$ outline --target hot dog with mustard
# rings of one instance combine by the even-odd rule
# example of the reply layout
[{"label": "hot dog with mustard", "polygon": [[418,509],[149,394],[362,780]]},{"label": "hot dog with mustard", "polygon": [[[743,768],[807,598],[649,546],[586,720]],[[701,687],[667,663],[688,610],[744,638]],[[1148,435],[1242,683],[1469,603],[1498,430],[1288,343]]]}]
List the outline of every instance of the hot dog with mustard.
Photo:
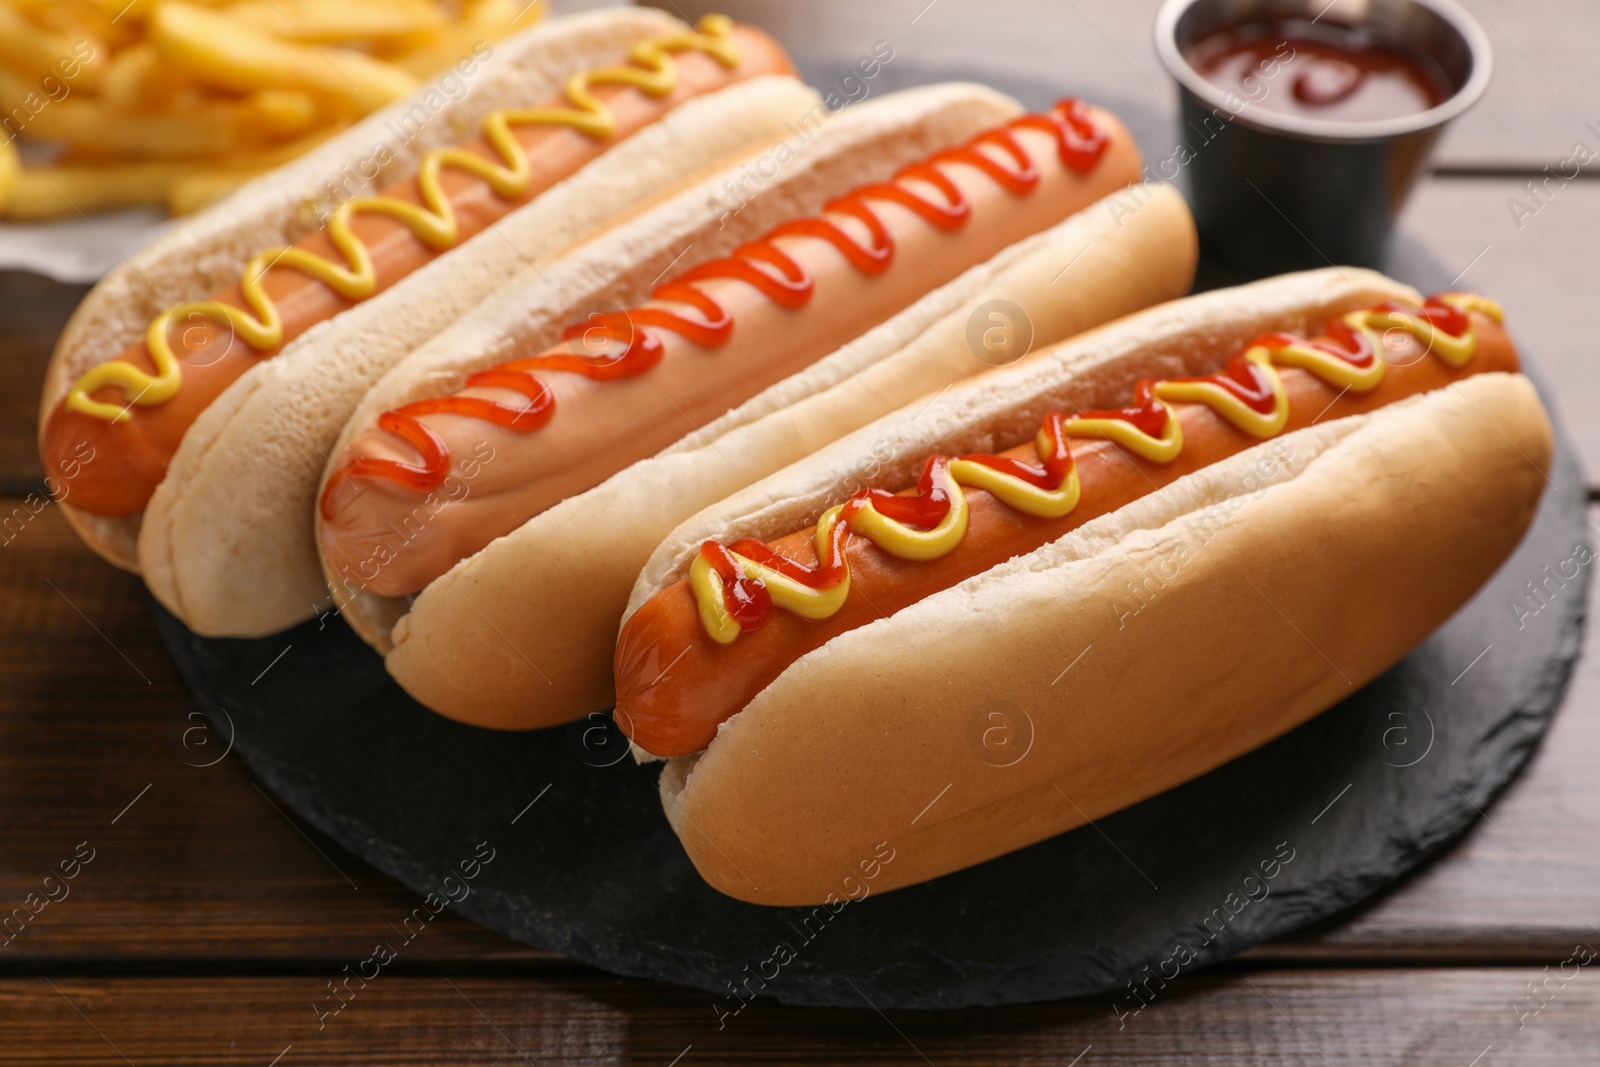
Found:
[{"label": "hot dog with mustard", "polygon": [[[1389,280],[1347,269],[1293,276],[1188,300],[1127,319],[1015,371],[1000,371],[939,398],[924,433],[908,415],[893,416],[690,520],[663,543],[638,586],[616,649],[617,723],[641,751],[674,759],[661,780],[668,812],[700,870],[722,891],[764,903],[814,903],[859,843],[888,839],[914,861],[893,876],[899,886],[972,864],[1117,809],[1212,767],[1294,726],[1394,662],[1475,590],[1520,538],[1540,497],[1550,448],[1548,425],[1493,300],[1455,291],[1422,298]],[[1005,776],[972,753],[963,716],[981,711],[984,695],[1025,708],[1032,720],[1031,753]],[[896,442],[891,474],[915,484],[829,492],[828,478],[867,437]],[[1154,590],[1142,580],[1149,559],[1177,560]],[[783,530],[782,516],[821,507],[820,523]],[[935,818],[911,819],[947,783]],[[1369,626],[1348,626],[1351,602],[1362,603]],[[1059,785],[1079,807],[1042,802]],[[1125,673],[1142,660],[1151,684]],[[1307,639],[1327,657],[1303,657]]]},{"label": "hot dog with mustard", "polygon": [[[656,12],[614,10],[556,19],[474,54],[470,87],[450,100],[430,85],[178,228],[103,281],[80,308],[58,345],[41,403],[41,447],[47,471],[60,472],[68,514],[90,545],[117,564],[144,572],[158,596],[202,632],[245,635],[279,629],[308,615],[323,601],[313,549],[292,495],[312,496],[325,451],[356,401],[387,367],[521,273],[534,271],[728,163],[770,144],[794,115],[818,105],[777,44],[758,30],[712,16],[695,28]],[[218,573],[248,565],[255,549],[276,542],[295,547],[299,563],[277,574],[284,597],[252,605]],[[267,506],[229,525],[227,490],[243,472]],[[264,448],[235,447],[234,438],[280,434]],[[97,458],[65,470],[66,458],[88,451]]]}]

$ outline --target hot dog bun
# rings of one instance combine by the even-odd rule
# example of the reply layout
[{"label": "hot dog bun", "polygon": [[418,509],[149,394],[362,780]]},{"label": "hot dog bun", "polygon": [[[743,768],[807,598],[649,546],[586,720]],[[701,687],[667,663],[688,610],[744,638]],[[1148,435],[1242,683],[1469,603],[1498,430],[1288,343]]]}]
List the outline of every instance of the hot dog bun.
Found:
[{"label": "hot dog bun", "polygon": [[[318,229],[317,209],[332,185],[360,195],[414,171],[421,156],[431,149],[460,141],[493,109],[558,93],[567,76],[625,51],[634,43],[683,24],[660,11],[622,8],[551,20],[495,45],[492,58],[478,69],[466,94],[452,100],[432,84],[361,121],[299,159],[249,183],[222,202],[189,219],[110,272],[83,301],[64,330],[47,370],[41,401],[41,434],[48,414],[78,377],[140,337],[154,315],[178,302],[214,292],[236,279],[248,259],[260,249],[295,240]],[[91,515],[70,505],[70,496],[63,506],[70,521],[89,546],[119,567],[137,571],[138,518]],[[433,118],[402,144],[389,128],[425,98]],[[379,142],[394,156],[372,179],[364,179],[357,171]]]},{"label": "hot dog bun", "polygon": [[[437,711],[480,725],[522,729],[562,722],[610,704],[610,643],[632,579],[658,538],[685,514],[917,395],[985,367],[969,347],[966,327],[976,306],[996,296],[1015,301],[1031,316],[1038,343],[1045,343],[1187,288],[1196,246],[1186,209],[1171,190],[1140,187],[1007,249],[812,366],[774,386],[656,456],[633,464],[595,488],[565,500],[464,561],[420,593],[406,614],[397,610],[387,665],[408,691]],[[935,103],[931,93],[970,93],[969,87],[938,87],[878,101],[886,115]],[[374,413],[416,394],[373,395],[363,407],[369,424]],[[790,200],[775,217],[806,210],[806,200]],[[862,170],[868,176],[892,165],[880,155]],[[354,598],[347,618],[362,615],[364,595]],[[902,161],[942,142],[928,137]],[[950,106],[936,103],[930,113],[949,118]],[[1071,283],[1050,288],[1071,265]],[[822,132],[845,122],[847,111]]]},{"label": "hot dog bun", "polygon": [[[719,890],[751,902],[788,905],[820,902],[885,839],[897,855],[890,888],[936,877],[1066,830],[1186,781],[1296,726],[1387,668],[1466,600],[1516,545],[1536,508],[1551,450],[1548,422],[1530,384],[1520,375],[1486,372],[1416,398],[1276,438],[1180,479],[1045,546],[829,642],[795,662],[722,728],[705,753],[669,762],[660,782],[667,814],[701,873]],[[1258,332],[1249,320],[1324,319],[1329,308],[1399,295],[1393,282],[1347,269],[1280,279],[1155,309],[1063,346],[1039,363],[955,388],[919,420],[901,412],[829,447],[836,465],[870,438],[904,443],[895,455],[975,451],[1028,435],[1038,416],[1011,423],[1016,412],[1072,400],[1090,408],[1126,392],[1126,376],[1208,371],[1202,350],[1228,350]],[[675,531],[635,593],[635,605],[659,588],[704,537],[770,536],[803,524],[830,498],[809,459],[757,485],[744,504],[765,499],[767,512],[743,521],[729,500]],[[1025,756],[1001,768],[985,762],[968,741],[973,716],[1001,697],[1029,716],[1033,741]],[[1176,560],[1134,618],[1109,609],[1158,562]]]}]

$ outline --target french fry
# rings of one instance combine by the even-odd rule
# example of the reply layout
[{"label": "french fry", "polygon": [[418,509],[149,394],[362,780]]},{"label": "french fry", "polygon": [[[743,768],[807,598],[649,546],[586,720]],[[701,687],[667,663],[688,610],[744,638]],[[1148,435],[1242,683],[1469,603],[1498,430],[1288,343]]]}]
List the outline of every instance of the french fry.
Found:
[{"label": "french fry", "polygon": [[[136,42],[143,34],[143,26],[159,0],[87,0],[87,5],[95,10],[100,20],[115,32],[107,38],[112,45],[126,47]],[[42,6],[53,4],[57,0],[25,0],[31,4]],[[20,0],[10,0],[16,4]]]},{"label": "french fry", "polygon": [[113,49],[140,34],[139,28],[131,23],[120,27],[114,15],[93,0],[6,0],[9,4],[36,26],[74,41],[90,38],[105,43]]},{"label": "french fry", "polygon": [[[329,121],[309,94],[287,90],[262,90],[242,100],[206,98],[162,111],[108,106],[95,99],[71,97],[42,107],[25,128],[37,139],[63,142],[76,162],[90,159],[127,161],[216,157],[257,148],[307,134],[320,123]],[[0,101],[5,100],[8,82],[0,75]]]},{"label": "french fry", "polygon": [[100,88],[104,99],[114,106],[133,107],[153,101],[155,95],[149,91],[150,84],[160,70],[154,48],[147,43],[141,43],[125,49],[113,56],[106,68]]},{"label": "french fry", "polygon": [[[198,210],[269,168],[280,165],[369,112],[413,91],[420,79],[434,76],[486,43],[533,24],[545,14],[544,0],[0,0],[0,218],[46,218],[133,205],[165,206],[173,215]],[[19,136],[54,146],[51,166],[22,166],[12,140]]]},{"label": "french fry", "polygon": [[311,47],[263,37],[258,30],[229,16],[175,0],[167,0],[156,9],[151,24],[153,41],[161,58],[207,83],[238,91],[278,88],[302,90],[347,101],[364,114],[413,91],[417,80],[402,69],[357,52],[331,47]]},{"label": "french fry", "polygon": [[0,66],[0,137],[13,138],[27,134],[31,131],[35,117],[51,105],[52,101],[44,92]]},{"label": "french fry", "polygon": [[167,212],[173,216],[180,216],[200,210],[221,199],[250,180],[271,169],[270,165],[249,169],[232,168],[198,171],[175,178],[168,187],[166,201]]},{"label": "french fry", "polygon": [[69,98],[44,108],[34,119],[29,131],[32,136],[111,153],[131,159],[166,159],[211,156],[235,150],[242,143],[241,126],[247,112],[246,105],[214,104],[186,113],[145,113],[116,110],[93,100]]},{"label": "french fry", "polygon": [[10,219],[38,220],[136,205],[165,205],[168,187],[187,165],[167,163],[146,163],[87,167],[24,167],[19,171],[12,191],[0,213]]},{"label": "french fry", "polygon": [[324,43],[359,41],[376,42],[418,34],[431,36],[444,30],[449,21],[439,8],[421,0],[241,0],[224,9],[228,16],[285,40]]},{"label": "french fry", "polygon": [[245,125],[246,132],[258,132],[266,140],[276,141],[303,134],[317,124],[319,112],[316,100],[309,94],[301,91],[280,89],[263,89],[251,95],[244,105],[248,113]]},{"label": "french fry", "polygon": [[545,12],[545,0],[481,0],[467,9],[459,22],[451,26],[430,43],[394,59],[395,64],[419,79],[431,77],[470,54],[479,42],[492,43],[515,31],[527,28],[540,20]]},{"label": "french fry", "polygon": [[[25,103],[26,96],[32,91],[32,86],[25,80],[17,76],[3,66],[0,66],[0,110],[7,111]],[[43,93],[36,93],[40,100],[44,100]],[[42,107],[42,104],[35,102],[35,108]]]},{"label": "french fry", "polygon": [[8,0],[37,24],[71,36],[76,40],[86,35],[92,40],[106,44],[109,56],[136,43],[144,37],[142,8],[154,0],[78,0]]},{"label": "french fry", "polygon": [[106,61],[107,49],[102,43],[86,38],[78,39],[38,27],[10,6],[0,3],[0,64],[25,81],[37,82],[46,77],[72,79],[80,89],[91,90],[97,85]]},{"label": "french fry", "polygon": [[87,166],[71,165],[20,168],[11,195],[0,208],[0,216],[12,219],[45,219],[130,206],[178,206],[196,209],[259,174],[290,161],[338,131],[336,126],[319,129],[303,138],[259,152],[237,154],[224,165],[215,161],[160,161]]},{"label": "french fry", "polygon": [[20,163],[14,140],[8,136],[0,133],[0,213],[4,212],[6,204],[16,185]]},{"label": "french fry", "polygon": [[161,62],[153,45],[147,41],[142,41],[115,54],[107,66],[100,87],[100,96],[109,104],[122,108],[159,110],[172,105],[185,94],[196,89],[198,85],[192,77]]}]

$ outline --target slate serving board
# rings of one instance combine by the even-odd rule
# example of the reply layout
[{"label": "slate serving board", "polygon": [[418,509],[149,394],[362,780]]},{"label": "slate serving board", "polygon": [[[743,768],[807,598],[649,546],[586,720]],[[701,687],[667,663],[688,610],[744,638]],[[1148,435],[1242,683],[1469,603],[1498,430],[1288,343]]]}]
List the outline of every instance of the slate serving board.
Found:
[{"label": "slate serving board", "polygon": [[[794,1004],[923,1008],[1023,1002],[1105,992],[1111,1011],[1133,1011],[1140,1003],[1129,983],[1147,988],[1344,909],[1397,881],[1469,826],[1528,758],[1558,705],[1581,643],[1588,567],[1538,601],[1528,591],[1587,544],[1584,483],[1570,445],[1558,436],[1558,455],[1537,521],[1516,553],[1474,600],[1390,672],[1298,730],[1193,782],[1079,830],[935,882],[825,910],[763,908],[723,898],[700,882],[661,813],[653,767],[636,767],[607,718],[515,736],[448,722],[418,706],[387,678],[380,660],[335,617],[319,619],[272,638],[246,641],[199,639],[157,606],[161,635],[219,736],[295,811],[349,851],[424,895],[455,899],[466,917],[517,939],[616,972],[706,989],[709,1012],[734,1014],[753,992]],[[1449,286],[1451,275],[1402,235],[1386,269],[1426,292]],[[1149,151],[1159,150],[1164,120],[1134,113],[1128,118]],[[1002,85],[1036,107],[1058,94],[1048,86]],[[897,84],[932,79],[901,66]],[[1207,266],[1202,285],[1233,280]],[[809,70],[815,84],[830,84],[826,68]]]}]

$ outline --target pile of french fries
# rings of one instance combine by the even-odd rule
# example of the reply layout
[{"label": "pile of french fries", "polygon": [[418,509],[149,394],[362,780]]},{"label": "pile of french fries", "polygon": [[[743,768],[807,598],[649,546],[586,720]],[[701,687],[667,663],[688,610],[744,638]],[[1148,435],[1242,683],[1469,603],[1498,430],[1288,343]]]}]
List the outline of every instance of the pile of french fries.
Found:
[{"label": "pile of french fries", "polygon": [[[413,91],[421,81],[472,54],[474,47],[527,27],[543,16],[544,0],[8,0],[0,0],[0,218],[44,219],[136,205],[159,205],[175,216],[202,208],[251,178],[294,158],[359,118]],[[25,163],[17,141],[31,143]]]}]

